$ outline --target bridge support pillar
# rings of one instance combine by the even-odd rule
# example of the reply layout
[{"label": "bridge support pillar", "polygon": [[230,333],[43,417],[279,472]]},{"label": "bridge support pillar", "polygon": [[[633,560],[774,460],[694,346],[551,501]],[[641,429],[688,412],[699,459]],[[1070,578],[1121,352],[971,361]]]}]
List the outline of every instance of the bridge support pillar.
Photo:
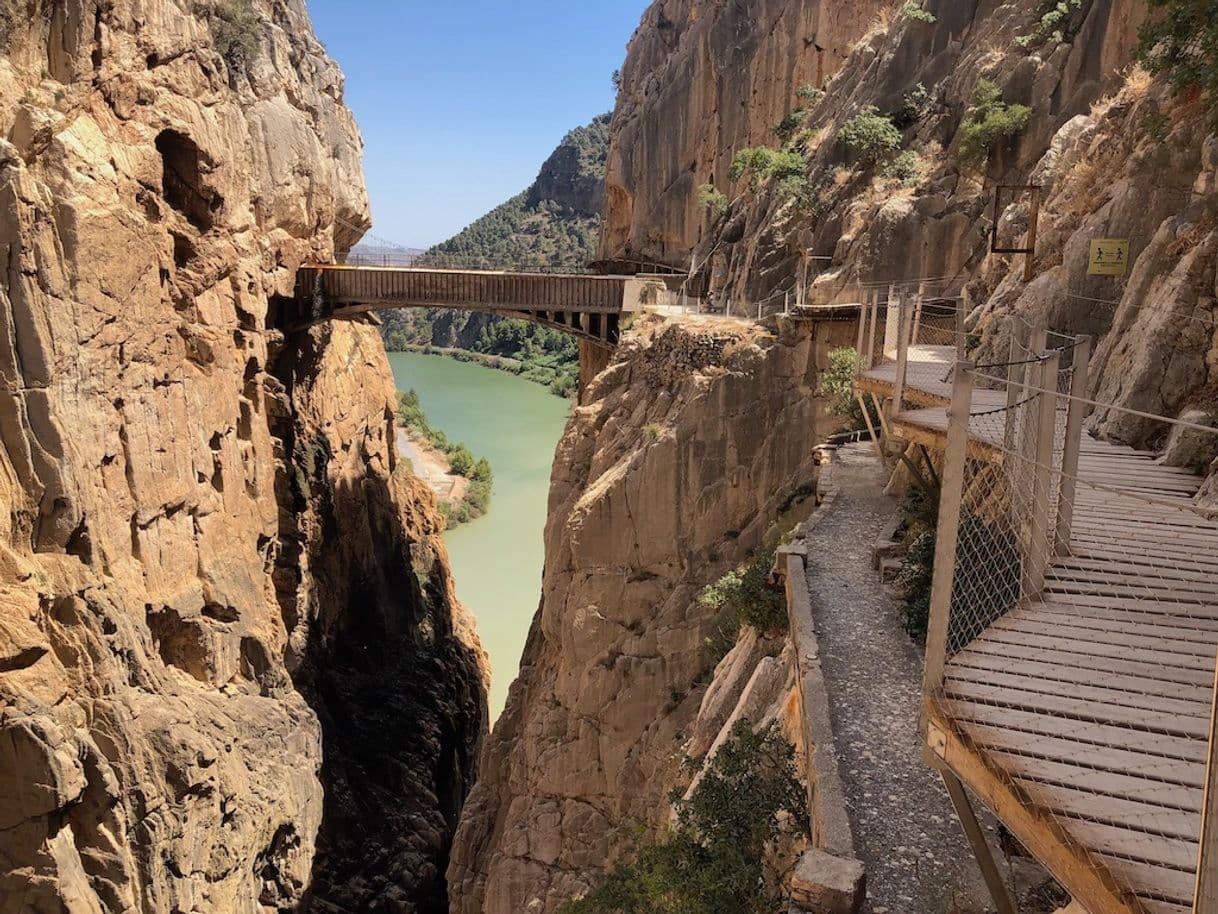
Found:
[{"label": "bridge support pillar", "polygon": [[579,377],[578,400],[580,406],[584,404],[586,391],[595,376],[608,367],[612,353],[609,349],[595,344],[581,337],[578,342],[579,348]]}]

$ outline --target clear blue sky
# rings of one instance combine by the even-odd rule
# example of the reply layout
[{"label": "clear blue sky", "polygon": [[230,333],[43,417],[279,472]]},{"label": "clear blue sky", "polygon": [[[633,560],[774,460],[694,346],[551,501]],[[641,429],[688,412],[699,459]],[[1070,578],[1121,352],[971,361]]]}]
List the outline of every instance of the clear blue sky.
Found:
[{"label": "clear blue sky", "polygon": [[472,0],[436,3],[425,0],[307,0],[317,34],[347,75],[346,99],[356,116],[365,141],[365,165],[376,235],[409,246],[423,247],[442,241],[485,212],[527,187],[565,132],[613,108],[612,72],[623,64],[625,48],[649,0]]}]

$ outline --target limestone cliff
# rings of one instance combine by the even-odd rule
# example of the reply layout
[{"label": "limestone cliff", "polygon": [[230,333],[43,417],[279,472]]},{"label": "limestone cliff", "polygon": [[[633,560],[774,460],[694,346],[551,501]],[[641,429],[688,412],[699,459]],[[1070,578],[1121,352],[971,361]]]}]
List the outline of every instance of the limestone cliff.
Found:
[{"label": "limestone cliff", "polygon": [[858,38],[868,29],[885,0],[764,0],[752,3],[723,3],[716,0],[658,0],[650,6],[629,46],[611,129],[601,253],[602,258],[668,262],[681,267],[705,233],[703,210],[698,201],[698,188],[705,183],[726,183],[733,154],[741,148],[771,143],[775,127],[795,106],[800,85],[821,85],[843,65]]},{"label": "limestone cliff", "polygon": [[0,910],[247,914],[297,910],[303,900],[370,910],[373,897],[424,910],[442,909],[447,836],[468,777],[484,710],[477,651],[453,603],[436,513],[397,460],[391,426],[393,394],[383,349],[371,325],[337,325],[287,339],[270,329],[273,298],[291,293],[297,264],[353,244],[355,235],[330,226],[368,224],[358,134],[342,99],[342,76],[314,38],[302,1],[196,4],[177,0],[36,2],[4,5],[0,74],[0,506]]},{"label": "limestone cliff", "polygon": [[[827,424],[815,385],[831,340],[824,326],[785,324],[766,331],[728,322],[688,326],[651,319],[628,338],[575,413],[559,445],[552,478],[542,599],[508,703],[481,757],[480,776],[463,815],[449,873],[455,913],[554,912],[563,900],[587,889],[590,879],[634,838],[638,827],[658,827],[669,817],[668,791],[679,781],[683,747],[705,753],[760,656],[747,646],[728,663],[699,721],[715,659],[706,641],[716,628],[717,616],[696,599],[702,588],[752,555],[782,513],[809,499],[816,475],[813,451]],[[767,670],[781,687],[787,668],[771,660]]]},{"label": "limestone cliff", "polygon": [[[657,0],[631,45],[612,133],[603,256],[688,258],[708,270],[719,295],[751,304],[793,287],[807,274],[813,301],[857,294],[854,283],[929,280],[933,288],[964,288],[972,327],[984,336],[981,358],[1004,351],[1008,315],[1015,313],[1066,332],[1091,332],[1101,350],[1091,392],[1121,404],[1162,414],[1211,409],[1218,386],[1218,344],[1212,334],[1215,317],[1216,160],[1206,101],[1175,96],[1165,81],[1132,68],[1139,27],[1148,14],[1143,0],[1087,0],[1060,6],[1035,0],[924,0],[883,10],[826,0],[792,9]],[[1041,185],[1043,200],[1032,283],[1024,283],[1022,258],[988,254],[994,188],[997,183]],[[1027,105],[1031,116],[1012,136],[993,138],[979,160],[965,155],[966,126],[984,80],[996,85],[1004,104]],[[897,125],[901,160],[894,169],[870,165],[842,140],[844,124],[871,107]],[[745,146],[783,147],[804,157],[803,176],[750,185],[729,175],[727,164]],[[1133,263],[1126,279],[1087,276],[1088,243],[1098,237],[1130,238]],[[810,15],[846,28],[833,80],[816,79],[819,41],[792,48],[792,38],[808,32]],[[1001,241],[1018,247],[1026,233],[1030,209],[1026,197],[1006,201],[998,222]],[[1100,415],[1099,428],[1130,443],[1146,444],[1153,435],[1147,424]],[[721,216],[698,202],[701,183],[715,184],[730,204]],[[773,128],[793,111],[796,122],[785,140]],[[801,79],[824,91],[796,97]],[[736,40],[713,39],[734,22]],[[1058,16],[1052,27],[1042,25],[1047,10]]]}]

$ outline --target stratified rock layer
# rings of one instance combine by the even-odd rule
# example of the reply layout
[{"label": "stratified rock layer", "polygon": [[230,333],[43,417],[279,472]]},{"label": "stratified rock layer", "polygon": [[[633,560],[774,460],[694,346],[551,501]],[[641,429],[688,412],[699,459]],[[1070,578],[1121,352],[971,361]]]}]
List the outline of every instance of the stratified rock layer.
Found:
[{"label": "stratified rock layer", "polygon": [[[716,628],[716,613],[697,602],[701,589],[753,554],[780,514],[812,493],[816,472],[813,449],[826,425],[815,382],[832,339],[823,324],[815,334],[809,324],[787,325],[772,333],[728,321],[687,326],[648,319],[590,388],[588,404],[576,410],[559,445],[552,477],[542,600],[508,704],[481,758],[479,776],[454,843],[449,877],[456,914],[514,914],[521,911],[554,912],[563,900],[586,890],[592,877],[643,829],[662,825],[669,816],[668,792],[679,782],[683,745],[693,736],[700,755],[717,733],[710,709],[697,721],[715,661],[706,642]],[[719,724],[734,708],[741,687],[723,684],[716,691],[729,692]],[[758,664],[755,657],[728,666],[746,678]]]},{"label": "stratified rock layer", "polygon": [[[297,264],[351,244],[368,220],[357,131],[342,101],[342,76],[315,41],[301,0],[255,4],[254,53],[215,49],[211,8],[164,0],[30,4],[34,15],[6,21],[0,88],[0,457],[0,910],[229,914],[296,910],[307,893],[371,910],[371,899],[442,897],[447,838],[476,744],[482,704],[478,659],[454,610],[436,516],[418,485],[396,471],[388,365],[374,328],[356,324],[317,329],[287,343],[267,326],[272,296],[291,293]],[[349,819],[368,806],[380,812],[377,829]]]}]

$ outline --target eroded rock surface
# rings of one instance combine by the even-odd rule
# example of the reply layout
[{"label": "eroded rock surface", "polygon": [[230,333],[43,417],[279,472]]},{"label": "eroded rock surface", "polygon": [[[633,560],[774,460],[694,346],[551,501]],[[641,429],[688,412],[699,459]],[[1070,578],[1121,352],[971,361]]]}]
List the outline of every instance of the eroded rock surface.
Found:
[{"label": "eroded rock surface", "polygon": [[463,814],[449,871],[454,913],[555,912],[563,900],[586,891],[595,876],[644,829],[660,827],[670,816],[668,793],[678,782],[687,742],[704,754],[746,695],[750,719],[770,713],[791,678],[789,662],[780,663],[742,641],[710,699],[703,700],[716,663],[706,642],[716,629],[716,614],[697,601],[701,589],[752,555],[778,517],[810,496],[817,471],[813,451],[827,424],[815,387],[828,346],[842,344],[804,324],[785,324],[770,332],[728,321],[684,326],[651,318],[626,342],[589,391],[589,405],[577,409],[558,448],[552,479],[542,600],[508,704],[481,758],[479,779]]},{"label": "eroded rock surface", "polygon": [[[352,244],[368,221],[357,131],[342,101],[342,75],[316,42],[301,0],[255,4],[254,54],[220,53],[211,28],[226,5],[80,0],[30,4],[34,15],[9,23],[0,79],[0,492],[0,910],[225,914],[296,910],[305,896],[363,906],[376,896],[424,899],[441,894],[447,835],[471,765],[483,703],[474,639],[454,608],[436,514],[418,485],[400,472],[392,438],[393,385],[375,328],[352,323],[286,342],[271,328],[274,296],[291,294],[297,264]],[[368,806],[378,809],[377,828],[350,819]]]}]

